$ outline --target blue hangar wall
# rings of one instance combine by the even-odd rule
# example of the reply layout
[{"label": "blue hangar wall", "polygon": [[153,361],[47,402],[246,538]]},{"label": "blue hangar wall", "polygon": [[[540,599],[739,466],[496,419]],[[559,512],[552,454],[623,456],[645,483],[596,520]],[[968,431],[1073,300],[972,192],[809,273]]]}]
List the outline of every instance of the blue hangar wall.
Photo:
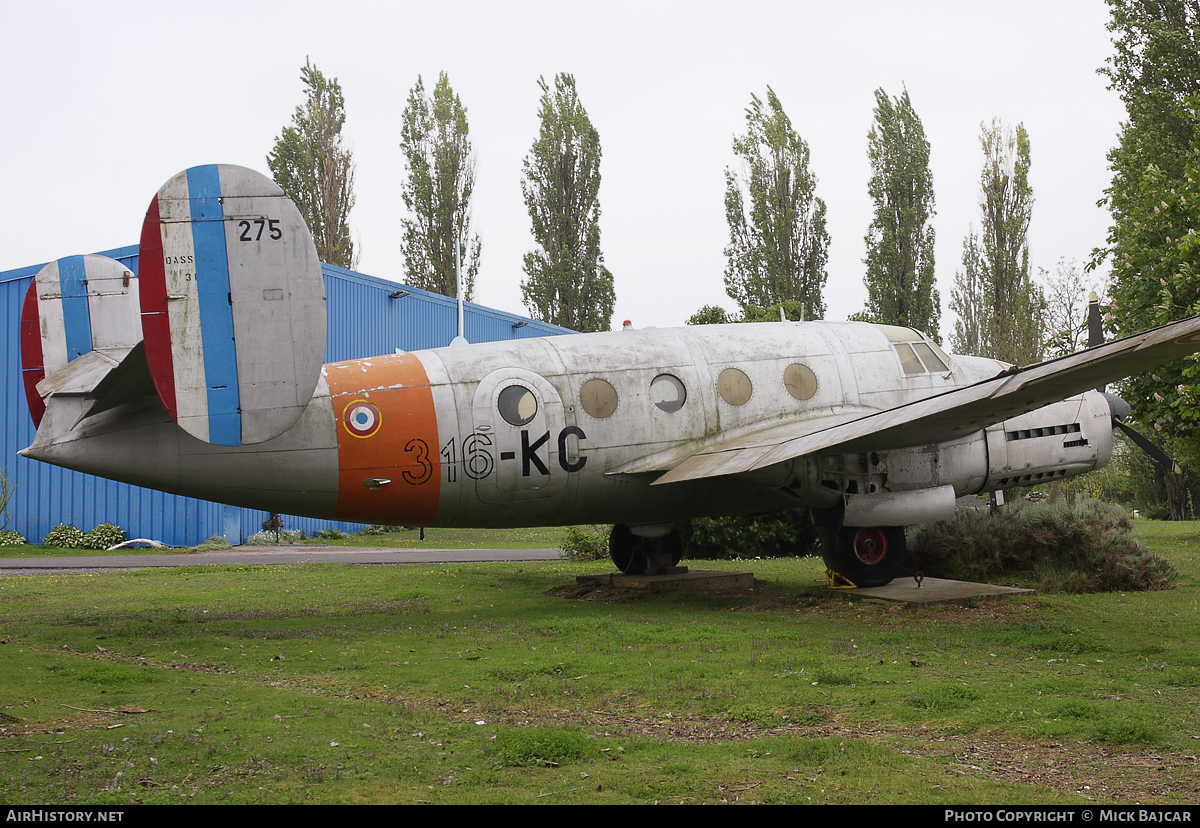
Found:
[{"label": "blue hangar wall", "polygon": [[[267,512],[223,505],[127,485],[18,457],[16,452],[32,443],[35,431],[25,399],[20,368],[19,332],[22,303],[31,281],[42,265],[0,272],[0,357],[4,364],[2,441],[0,461],[11,484],[16,486],[8,506],[9,526],[37,544],[57,523],[70,523],[86,531],[105,521],[119,525],[132,538],[151,538],[173,546],[194,545],[217,533],[236,545],[261,528]],[[457,303],[450,298],[329,265],[323,265],[327,304],[327,330],[325,363],[447,345],[457,329]],[[571,332],[566,329],[466,302],[464,315],[465,337],[472,342],[520,339]],[[284,527],[311,532],[332,526],[351,531],[359,526],[285,515]],[[137,273],[138,245],[102,252]]]}]

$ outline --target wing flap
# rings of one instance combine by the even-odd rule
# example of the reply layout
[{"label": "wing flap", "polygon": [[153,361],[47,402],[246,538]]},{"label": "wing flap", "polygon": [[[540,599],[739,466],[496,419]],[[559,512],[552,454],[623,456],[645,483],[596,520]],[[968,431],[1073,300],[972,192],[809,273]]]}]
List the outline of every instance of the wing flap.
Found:
[{"label": "wing flap", "polygon": [[1009,371],[995,378],[798,436],[758,436],[753,445],[749,439],[728,442],[690,456],[657,480],[654,485],[751,471],[804,455],[836,449],[849,452],[888,447],[901,448],[948,441],[1074,395],[1200,351],[1200,315],[1027,368]]},{"label": "wing flap", "polygon": [[670,471],[688,463],[704,464],[707,473],[697,476],[710,477],[733,472],[717,471],[732,451],[745,458],[765,455],[783,442],[803,437],[839,424],[851,422],[862,418],[863,412],[858,410],[853,412],[818,416],[781,424],[749,434],[697,453],[677,452],[662,452],[649,455],[608,472],[609,475],[633,474]]}]

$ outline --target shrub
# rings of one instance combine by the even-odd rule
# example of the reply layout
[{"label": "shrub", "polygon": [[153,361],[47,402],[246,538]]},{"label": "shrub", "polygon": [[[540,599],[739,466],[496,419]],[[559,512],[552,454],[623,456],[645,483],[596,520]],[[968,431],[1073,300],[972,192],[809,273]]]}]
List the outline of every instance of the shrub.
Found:
[{"label": "shrub", "polygon": [[1166,589],[1174,585],[1176,573],[1169,561],[1148,552],[1144,545],[1133,537],[1129,518],[1122,508],[1089,499],[1080,499],[1075,503],[1013,505],[994,515],[987,509],[960,509],[951,520],[916,527],[908,533],[910,567],[930,576],[963,580],[985,580],[1006,573],[1024,573],[1032,577],[1043,591],[1072,593]]},{"label": "shrub", "polygon": [[358,534],[365,535],[374,535],[391,534],[405,531],[405,527],[386,525],[369,525],[360,530]]},{"label": "shrub", "polygon": [[340,539],[344,536],[341,530],[335,527],[329,527],[329,528],[315,531],[315,536],[324,539]]},{"label": "shrub", "polygon": [[83,548],[103,550],[124,542],[126,538],[125,532],[117,526],[107,522],[98,525],[90,531],[84,535],[82,544]]},{"label": "shrub", "polygon": [[17,488],[17,484],[11,482],[7,476],[7,472],[6,467],[0,467],[0,530],[8,531],[8,526],[10,518],[8,512],[8,506],[11,498]]},{"label": "shrub", "polygon": [[5,546],[22,545],[27,543],[26,537],[21,536],[17,531],[4,529],[6,530],[0,530],[0,546]]},{"label": "shrub", "polygon": [[679,524],[686,557],[704,559],[729,559],[755,557],[795,557],[819,554],[821,531],[810,519],[808,509],[802,508],[766,515],[692,519]]},{"label": "shrub", "polygon": [[568,528],[561,545],[562,557],[574,561],[586,561],[603,560],[609,558],[609,538],[611,527],[603,526],[573,526]]},{"label": "shrub", "polygon": [[232,548],[232,546],[222,535],[214,534],[196,546],[187,549],[188,552],[201,552],[222,550]]},{"label": "shrub", "polygon": [[82,531],[70,524],[59,524],[47,533],[43,541],[44,545],[67,549],[83,548],[85,535]]}]

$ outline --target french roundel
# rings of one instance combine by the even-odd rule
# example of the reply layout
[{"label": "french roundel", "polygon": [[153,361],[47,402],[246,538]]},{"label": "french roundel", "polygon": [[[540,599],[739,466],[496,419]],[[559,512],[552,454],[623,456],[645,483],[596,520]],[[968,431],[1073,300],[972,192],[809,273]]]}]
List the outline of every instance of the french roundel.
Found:
[{"label": "french roundel", "polygon": [[376,406],[365,400],[358,400],[349,404],[345,409],[343,415],[343,422],[348,432],[355,437],[364,438],[369,437],[377,432],[381,424],[381,414]]}]

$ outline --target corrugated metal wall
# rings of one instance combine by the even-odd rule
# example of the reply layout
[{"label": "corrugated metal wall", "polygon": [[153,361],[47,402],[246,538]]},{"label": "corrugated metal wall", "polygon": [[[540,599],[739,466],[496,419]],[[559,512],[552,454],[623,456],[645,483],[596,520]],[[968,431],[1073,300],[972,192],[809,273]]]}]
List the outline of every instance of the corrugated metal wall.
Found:
[{"label": "corrugated metal wall", "polygon": [[[20,374],[19,319],[26,290],[41,264],[0,273],[0,358],[4,364],[2,441],[0,459],[10,483],[15,486],[8,508],[9,526],[36,543],[58,523],[70,523],[86,531],[105,520],[121,526],[130,537],[152,538],[174,546],[193,545],[216,533],[236,544],[260,529],[268,513],[180,497],[78,473],[16,456],[16,452],[32,443],[35,429],[29,415]],[[330,362],[447,345],[457,330],[457,305],[453,299],[327,265],[324,269],[328,316],[325,362]],[[473,343],[569,333],[566,329],[467,303],[464,321],[466,338]],[[332,525],[351,532],[359,526],[285,515],[285,527],[310,533]],[[137,245],[103,252],[137,272]],[[403,297],[390,298],[398,289],[408,292]]]}]

